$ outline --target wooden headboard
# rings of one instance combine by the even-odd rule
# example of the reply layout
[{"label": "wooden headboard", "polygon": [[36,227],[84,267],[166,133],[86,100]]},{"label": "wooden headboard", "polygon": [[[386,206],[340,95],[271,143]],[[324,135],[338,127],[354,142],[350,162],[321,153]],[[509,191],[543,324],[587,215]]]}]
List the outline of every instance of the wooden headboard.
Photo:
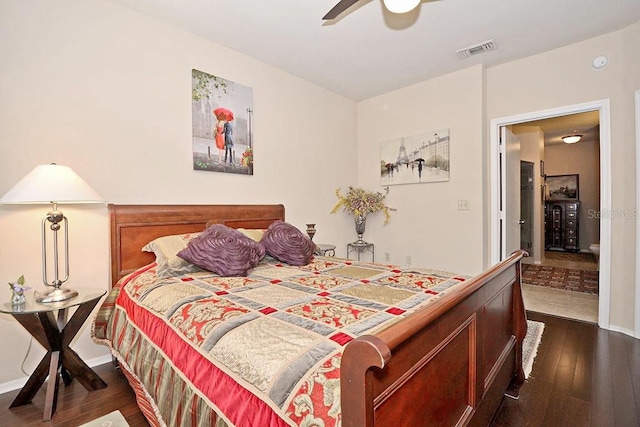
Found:
[{"label": "wooden headboard", "polygon": [[111,276],[112,286],[125,275],[154,261],[154,254],[140,250],[153,239],[163,236],[201,231],[211,224],[223,224],[233,228],[265,229],[276,220],[285,220],[285,210],[283,205],[120,205],[108,204],[110,218]]}]

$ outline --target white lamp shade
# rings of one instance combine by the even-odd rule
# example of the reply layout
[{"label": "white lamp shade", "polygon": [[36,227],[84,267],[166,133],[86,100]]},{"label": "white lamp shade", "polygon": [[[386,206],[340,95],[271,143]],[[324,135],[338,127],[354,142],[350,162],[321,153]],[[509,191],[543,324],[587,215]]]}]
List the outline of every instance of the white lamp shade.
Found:
[{"label": "white lamp shade", "polygon": [[384,5],[390,12],[397,13],[404,13],[408,12],[418,6],[421,0],[383,0]]},{"label": "white lamp shade", "polygon": [[78,203],[104,203],[104,199],[70,168],[66,166],[54,164],[37,166],[4,195],[0,200],[0,204],[40,204],[57,203],[61,204]]}]

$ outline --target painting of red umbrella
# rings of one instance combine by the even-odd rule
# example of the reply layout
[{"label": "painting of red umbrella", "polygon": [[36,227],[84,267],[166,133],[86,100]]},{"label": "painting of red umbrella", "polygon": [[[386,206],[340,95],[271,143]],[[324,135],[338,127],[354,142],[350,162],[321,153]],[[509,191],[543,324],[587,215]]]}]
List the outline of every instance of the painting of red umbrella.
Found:
[{"label": "painting of red umbrella", "polygon": [[251,88],[215,75],[192,69],[192,85],[191,92],[193,170],[253,175],[254,164],[253,159],[253,94]]},{"label": "painting of red umbrella", "polygon": [[220,107],[213,110],[213,113],[219,121],[220,120],[230,121],[234,120],[234,115],[232,111],[226,108]]}]

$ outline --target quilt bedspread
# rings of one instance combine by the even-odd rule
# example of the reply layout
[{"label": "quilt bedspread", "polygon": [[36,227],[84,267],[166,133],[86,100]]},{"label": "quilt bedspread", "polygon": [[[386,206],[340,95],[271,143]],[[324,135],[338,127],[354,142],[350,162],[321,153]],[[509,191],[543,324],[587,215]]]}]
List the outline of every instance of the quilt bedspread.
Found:
[{"label": "quilt bedspread", "polygon": [[[358,336],[373,333],[439,298],[467,278],[451,273],[432,270],[403,270],[393,266],[356,262],[328,257],[317,257],[307,266],[293,267],[268,257],[246,277],[221,277],[207,271],[163,279],[157,279],[154,263],[124,278],[103,305],[94,322],[94,338],[105,341],[126,360],[129,366],[155,364],[150,360],[144,362],[134,359],[150,356],[134,353],[143,351],[141,346],[127,343],[134,329],[136,337],[144,336],[154,351],[164,359],[184,382],[227,424],[237,426],[340,426],[340,359],[343,347]],[[156,403],[164,397],[152,378],[146,378],[145,387]],[[149,373],[135,372],[142,380]]]}]

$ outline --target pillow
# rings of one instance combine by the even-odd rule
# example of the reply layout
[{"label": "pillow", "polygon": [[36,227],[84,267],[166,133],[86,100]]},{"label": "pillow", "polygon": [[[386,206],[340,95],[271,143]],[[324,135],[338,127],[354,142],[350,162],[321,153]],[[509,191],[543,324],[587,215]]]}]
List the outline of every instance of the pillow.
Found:
[{"label": "pillow", "polygon": [[261,229],[250,229],[238,228],[237,230],[246,236],[257,242],[259,242],[262,238],[265,230]]},{"label": "pillow", "polygon": [[309,264],[312,260],[315,249],[315,244],[299,230],[291,224],[281,221],[276,221],[265,231],[260,243],[265,247],[266,253],[280,261],[295,266],[301,266]]},{"label": "pillow", "polygon": [[177,253],[187,247],[190,240],[198,236],[201,233],[187,233],[189,234],[171,235],[158,238],[150,242],[141,249],[144,251],[154,253],[156,257],[157,269],[157,274],[158,278],[164,278],[201,271],[201,269],[194,265],[177,256]]},{"label": "pillow", "polygon": [[236,230],[220,224],[214,224],[208,228],[197,237],[191,240],[185,249],[181,250],[177,255],[189,262],[207,270],[223,276],[246,276],[249,270],[258,265],[265,255],[265,249],[258,243]]}]

